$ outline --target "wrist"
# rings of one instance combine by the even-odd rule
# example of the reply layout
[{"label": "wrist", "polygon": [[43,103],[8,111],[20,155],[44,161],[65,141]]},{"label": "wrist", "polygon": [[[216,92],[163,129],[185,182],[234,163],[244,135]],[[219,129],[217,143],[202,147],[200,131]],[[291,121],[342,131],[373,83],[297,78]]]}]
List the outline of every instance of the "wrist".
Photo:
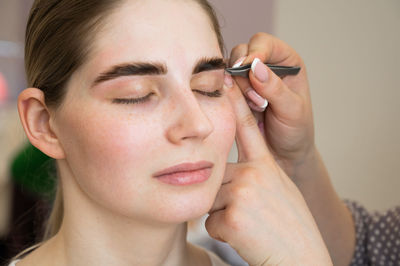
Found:
[{"label": "wrist", "polygon": [[303,170],[307,167],[315,165],[317,162],[319,157],[319,153],[314,143],[309,148],[303,151],[298,153],[297,155],[290,158],[276,158],[277,162],[289,177],[294,181],[302,177]]}]

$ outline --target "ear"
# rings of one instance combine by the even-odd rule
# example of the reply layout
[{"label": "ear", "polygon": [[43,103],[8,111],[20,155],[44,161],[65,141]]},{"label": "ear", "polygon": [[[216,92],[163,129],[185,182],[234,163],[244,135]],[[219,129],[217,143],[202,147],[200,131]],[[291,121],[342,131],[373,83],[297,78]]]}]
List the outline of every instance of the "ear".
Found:
[{"label": "ear", "polygon": [[51,118],[50,113],[45,103],[44,93],[40,89],[34,88],[28,88],[21,92],[18,98],[18,109],[20,118],[26,134],[31,144],[50,157],[57,159],[61,159],[65,158],[65,154],[57,137],[52,130],[50,120]]}]

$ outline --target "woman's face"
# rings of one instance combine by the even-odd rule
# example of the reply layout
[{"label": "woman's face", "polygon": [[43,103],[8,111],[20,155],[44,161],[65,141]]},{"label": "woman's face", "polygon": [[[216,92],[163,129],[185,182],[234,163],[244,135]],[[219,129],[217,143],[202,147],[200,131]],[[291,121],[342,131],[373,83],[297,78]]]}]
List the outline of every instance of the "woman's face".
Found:
[{"label": "woman's face", "polygon": [[[222,181],[227,157],[234,138],[235,122],[230,104],[223,88],[224,70],[220,60],[222,56],[215,33],[208,17],[197,3],[189,1],[170,1],[150,0],[146,1],[127,1],[107,18],[105,26],[93,41],[92,53],[87,61],[71,78],[63,104],[56,114],[54,124],[66,157],[66,169],[61,169],[62,180],[72,179],[82,193],[97,204],[113,212],[126,216],[171,223],[182,222],[199,216],[207,212],[211,206]],[[209,168],[188,173],[179,173],[157,177],[158,172],[183,163],[195,163],[194,168]]]}]

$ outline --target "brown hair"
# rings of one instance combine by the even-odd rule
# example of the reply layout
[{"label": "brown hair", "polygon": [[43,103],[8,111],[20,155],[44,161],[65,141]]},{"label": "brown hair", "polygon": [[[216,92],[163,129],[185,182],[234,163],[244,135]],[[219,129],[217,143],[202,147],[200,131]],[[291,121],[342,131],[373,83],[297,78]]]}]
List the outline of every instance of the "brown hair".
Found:
[{"label": "brown hair", "polygon": [[[91,42],[107,17],[115,8],[122,4],[123,0],[36,0],[31,10],[27,24],[25,48],[25,69],[29,86],[41,89],[44,93],[47,106],[56,108],[61,105],[67,84],[72,75],[87,59],[91,50]],[[46,229],[44,239],[48,239],[57,233],[60,228],[63,216],[63,200],[60,185],[58,185],[55,199]],[[200,5],[209,17],[219,43],[222,52],[225,50],[219,24],[214,10],[207,0],[192,0]]]}]

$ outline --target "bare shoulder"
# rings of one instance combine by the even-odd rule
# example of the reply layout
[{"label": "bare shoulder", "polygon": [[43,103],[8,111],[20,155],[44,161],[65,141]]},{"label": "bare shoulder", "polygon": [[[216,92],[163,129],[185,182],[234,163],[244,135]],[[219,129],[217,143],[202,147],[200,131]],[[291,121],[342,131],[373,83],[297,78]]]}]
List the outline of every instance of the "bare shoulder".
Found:
[{"label": "bare shoulder", "polygon": [[[9,266],[41,266],[54,265],[56,253],[51,240],[38,244],[27,249],[19,256],[18,260],[14,261]],[[58,263],[57,261],[57,265],[59,265]]]}]

